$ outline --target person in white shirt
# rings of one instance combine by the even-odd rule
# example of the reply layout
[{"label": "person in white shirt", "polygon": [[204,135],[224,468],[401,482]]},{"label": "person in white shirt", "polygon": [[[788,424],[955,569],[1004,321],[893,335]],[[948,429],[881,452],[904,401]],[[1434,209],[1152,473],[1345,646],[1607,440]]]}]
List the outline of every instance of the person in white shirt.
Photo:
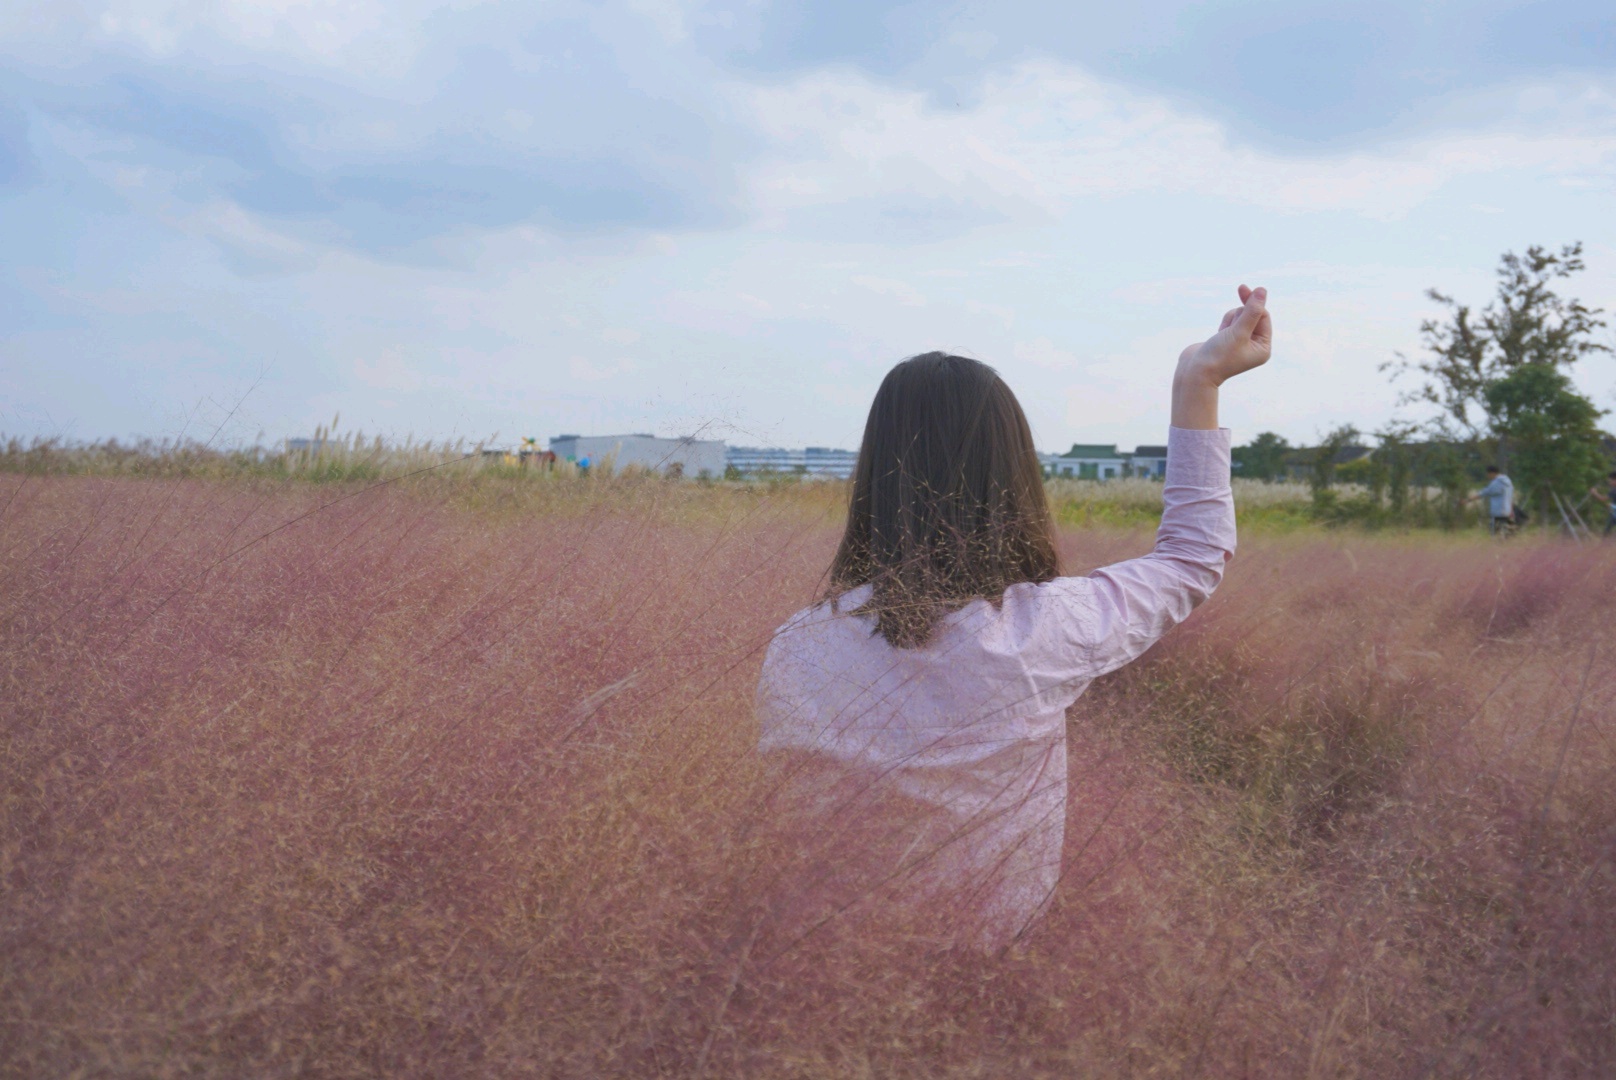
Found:
[{"label": "person in white shirt", "polygon": [[1466,502],[1487,500],[1490,514],[1489,520],[1490,530],[1496,534],[1507,534],[1513,531],[1516,522],[1512,480],[1495,464],[1489,464],[1485,470],[1490,482]]},{"label": "person in white shirt", "polygon": [[1229,432],[1218,427],[1218,389],[1229,378],[1266,363],[1271,353],[1272,327],[1264,290],[1239,287],[1240,301],[1209,339],[1183,349],[1173,382],[1162,522],[1151,553],[1080,577],[1062,575],[1039,463],[1025,416],[1011,390],[990,366],[941,352],[912,357],[890,371],[872,404],[853,479],[847,525],[821,601],[797,613],[777,631],[767,652],[758,691],[761,749],[784,762],[798,812],[814,815],[824,851],[811,880],[790,883],[789,897],[810,930],[833,918],[903,908],[922,913],[935,933],[989,947],[1007,945],[1034,923],[1058,883],[1068,790],[1065,711],[1096,677],[1132,661],[1213,592],[1235,547]]},{"label": "person in white shirt", "polygon": [[1589,495],[1598,502],[1607,505],[1607,520],[1604,526],[1602,535],[1607,538],[1616,532],[1616,469],[1607,474],[1607,491],[1602,493],[1595,487],[1589,487]]}]

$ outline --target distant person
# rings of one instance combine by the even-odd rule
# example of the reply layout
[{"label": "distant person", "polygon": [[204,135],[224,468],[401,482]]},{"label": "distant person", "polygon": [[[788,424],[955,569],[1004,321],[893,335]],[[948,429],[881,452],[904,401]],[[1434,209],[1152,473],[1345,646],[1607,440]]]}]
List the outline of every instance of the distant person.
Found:
[{"label": "distant person", "polygon": [[[827,812],[838,788],[862,806],[825,826],[839,838],[824,864],[853,883],[828,909],[871,895],[878,910],[937,901],[964,937],[995,946],[1013,939],[1041,913],[1059,879],[1067,793],[1066,710],[1096,677],[1132,661],[1213,592],[1235,547],[1235,520],[1230,481],[1230,432],[1218,426],[1219,387],[1225,380],[1266,363],[1272,344],[1265,290],[1239,287],[1241,305],[1226,313],[1215,335],[1182,351],[1174,379],[1161,526],[1152,553],[1079,577],[1062,575],[1052,519],[1029,426],[1014,394],[993,369],[973,359],[933,352],[902,361],[886,376],[871,407],[853,479],[847,524],[821,602],[798,613],[776,632],[764,662],[759,690],[760,746],[811,779],[806,801]],[[883,813],[897,835],[881,836]],[[805,883],[788,902],[812,894]]]},{"label": "distant person", "polygon": [[1485,499],[1488,503],[1490,531],[1497,535],[1510,535],[1516,526],[1513,482],[1496,464],[1489,464],[1485,470],[1489,480],[1488,484],[1475,495],[1466,500],[1467,504]]},{"label": "distant person", "polygon": [[1602,535],[1608,538],[1616,529],[1616,469],[1607,474],[1607,490],[1602,494],[1597,487],[1591,487],[1588,492],[1595,500],[1607,506],[1607,516]]},{"label": "distant person", "polygon": [[577,460],[577,467],[580,475],[587,476],[590,468],[591,462],[589,457],[586,455]]}]

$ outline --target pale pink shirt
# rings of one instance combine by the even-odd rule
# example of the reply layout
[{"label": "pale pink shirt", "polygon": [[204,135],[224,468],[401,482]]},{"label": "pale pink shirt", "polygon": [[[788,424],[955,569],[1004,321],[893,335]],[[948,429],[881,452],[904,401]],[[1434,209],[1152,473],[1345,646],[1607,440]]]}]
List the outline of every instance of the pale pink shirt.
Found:
[{"label": "pale pink shirt", "polygon": [[968,886],[980,905],[983,937],[999,942],[1017,934],[1043,909],[1059,877],[1067,793],[1066,710],[1095,678],[1136,658],[1212,593],[1235,546],[1229,431],[1171,428],[1163,494],[1164,510],[1153,552],[1082,576],[1010,586],[999,606],[978,599],[943,617],[925,647],[896,649],[874,632],[874,619],[852,613],[870,598],[868,585],[798,613],[777,631],[764,662],[758,697],[762,750],[802,750],[880,779],[924,810],[949,840],[944,875],[952,887]]}]

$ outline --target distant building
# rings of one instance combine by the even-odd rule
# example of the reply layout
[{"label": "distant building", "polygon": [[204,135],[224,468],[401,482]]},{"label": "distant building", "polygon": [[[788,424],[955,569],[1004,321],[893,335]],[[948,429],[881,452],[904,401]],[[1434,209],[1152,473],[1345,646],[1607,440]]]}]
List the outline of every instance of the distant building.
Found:
[{"label": "distant building", "polygon": [[849,479],[853,474],[857,461],[857,453],[853,451],[822,447],[808,447],[803,451],[808,475]]},{"label": "distant building", "polygon": [[1131,472],[1134,476],[1160,479],[1165,476],[1167,456],[1167,447],[1160,445],[1141,446],[1137,447],[1129,457]]},{"label": "distant building", "polygon": [[602,436],[559,435],[549,439],[549,448],[558,458],[578,462],[587,459],[591,466],[603,466],[609,462],[614,469],[637,467],[666,474],[695,478],[705,476],[717,478],[724,474],[726,462],[726,449],[723,440],[702,440],[691,437],[665,438],[638,433],[634,434]]},{"label": "distant building", "polygon": [[1039,459],[1046,478],[1106,480],[1132,476],[1159,479],[1165,475],[1167,451],[1165,446],[1139,446],[1133,452],[1119,451],[1115,444],[1075,444],[1064,454],[1040,454]]},{"label": "distant building", "polygon": [[1115,444],[1074,444],[1070,450],[1060,455],[1039,455],[1048,477],[1100,480],[1113,479],[1124,475],[1128,467],[1128,459],[1118,452]]},{"label": "distant building", "polygon": [[808,447],[804,449],[741,447],[728,447],[727,465],[743,475],[778,474],[793,474],[807,477],[845,479],[851,477],[857,458],[856,452],[823,447]]},{"label": "distant building", "polygon": [[795,451],[782,448],[768,448],[733,446],[726,449],[726,466],[746,475],[765,473],[806,473],[802,451]]},{"label": "distant building", "polygon": [[559,457],[551,450],[539,450],[533,440],[528,439],[518,448],[491,448],[485,447],[480,450],[480,456],[485,463],[549,469],[553,467]]}]

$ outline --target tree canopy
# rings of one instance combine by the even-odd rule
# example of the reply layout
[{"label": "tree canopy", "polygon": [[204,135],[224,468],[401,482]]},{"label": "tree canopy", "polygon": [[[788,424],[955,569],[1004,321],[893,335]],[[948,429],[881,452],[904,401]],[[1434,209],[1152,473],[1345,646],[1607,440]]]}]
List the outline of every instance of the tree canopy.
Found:
[{"label": "tree canopy", "polygon": [[1554,252],[1539,246],[1501,256],[1494,298],[1479,311],[1434,288],[1428,291],[1430,298],[1448,309],[1446,319],[1425,319],[1420,329],[1427,356],[1413,361],[1403,357],[1389,366],[1399,375],[1417,375],[1419,382],[1402,400],[1434,406],[1437,413],[1426,425],[1437,439],[1467,444],[1495,456],[1527,497],[1546,509],[1551,493],[1579,491],[1602,469],[1598,420],[1604,413],[1576,389],[1567,373],[1584,357],[1611,350],[1594,336],[1605,324],[1602,311],[1557,293],[1557,284],[1585,269],[1580,242]]},{"label": "tree canopy", "polygon": [[1486,387],[1485,400],[1496,433],[1510,444],[1512,479],[1526,498],[1547,510],[1552,492],[1579,493],[1597,480],[1605,470],[1597,422],[1603,411],[1574,389],[1568,376],[1548,364],[1525,364]]},{"label": "tree canopy", "polygon": [[1527,364],[1566,369],[1590,354],[1611,350],[1594,338],[1594,333],[1605,326],[1601,310],[1557,294],[1554,283],[1583,271],[1582,244],[1573,242],[1556,253],[1540,246],[1529,247],[1523,256],[1509,251],[1500,259],[1495,297],[1478,311],[1433,287],[1426,295],[1449,310],[1446,320],[1426,319],[1419,329],[1428,356],[1412,361],[1402,356],[1390,365],[1396,375],[1416,375],[1422,379],[1402,400],[1435,406],[1439,412],[1432,425],[1438,435],[1478,440],[1496,432],[1487,397],[1488,387]]},{"label": "tree canopy", "polygon": [[1292,448],[1286,439],[1273,432],[1262,432],[1256,436],[1250,444],[1233,448],[1232,456],[1242,476],[1250,479],[1272,480],[1284,477],[1287,472],[1286,459]]}]

